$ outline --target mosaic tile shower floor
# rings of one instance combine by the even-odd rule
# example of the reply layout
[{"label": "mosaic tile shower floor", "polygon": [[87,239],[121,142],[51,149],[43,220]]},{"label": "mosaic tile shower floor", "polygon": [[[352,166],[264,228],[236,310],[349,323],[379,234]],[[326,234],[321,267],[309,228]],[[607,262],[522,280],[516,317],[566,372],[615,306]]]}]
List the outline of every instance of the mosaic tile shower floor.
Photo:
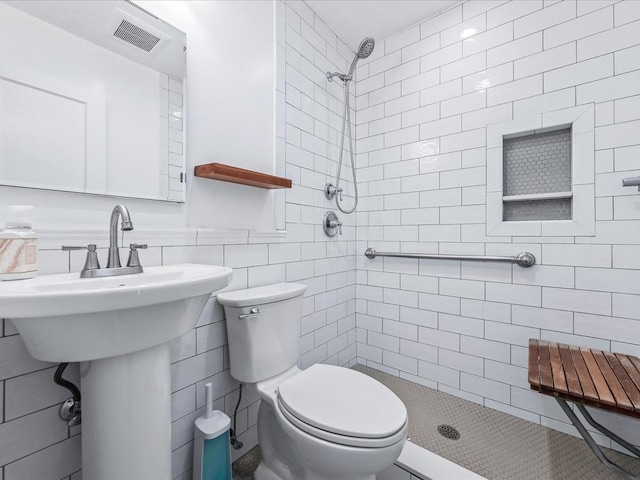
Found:
[{"label": "mosaic tile shower floor", "polygon": [[[357,365],[353,368],[379,380],[397,394],[407,406],[410,424],[409,436],[414,443],[485,477],[492,480],[617,480],[621,478],[608,470],[598,462],[583,440],[459,398],[361,365]],[[234,480],[251,480],[261,458],[259,447],[255,447],[234,464]],[[606,448],[604,453],[612,460],[635,474],[640,476],[640,460]],[[437,427],[442,424],[452,425],[462,433],[458,440],[450,440],[437,433]]]},{"label": "mosaic tile shower floor", "polygon": [[[621,480],[618,476],[601,465],[583,440],[459,398],[361,365],[357,365],[353,368],[365,373],[386,385],[402,399],[408,409],[409,423],[409,436],[414,443],[491,480]],[[605,448],[605,453],[612,461],[640,476],[640,460]],[[437,433],[437,426],[445,423],[455,427],[462,433],[459,440],[450,440]]]}]

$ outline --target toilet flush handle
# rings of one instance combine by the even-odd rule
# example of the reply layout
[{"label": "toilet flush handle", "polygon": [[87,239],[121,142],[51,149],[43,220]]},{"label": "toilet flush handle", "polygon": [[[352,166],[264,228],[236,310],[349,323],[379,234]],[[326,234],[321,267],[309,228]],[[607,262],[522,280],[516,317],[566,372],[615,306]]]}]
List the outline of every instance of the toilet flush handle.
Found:
[{"label": "toilet flush handle", "polygon": [[260,311],[258,307],[253,307],[249,310],[251,311],[247,314],[241,314],[239,315],[239,319],[243,319],[252,318],[256,317],[260,315]]}]

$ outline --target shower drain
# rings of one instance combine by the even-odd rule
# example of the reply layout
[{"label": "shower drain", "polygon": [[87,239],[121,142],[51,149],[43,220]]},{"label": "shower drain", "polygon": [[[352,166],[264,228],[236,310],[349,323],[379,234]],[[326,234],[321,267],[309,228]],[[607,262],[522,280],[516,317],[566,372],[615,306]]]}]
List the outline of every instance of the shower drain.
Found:
[{"label": "shower drain", "polygon": [[444,437],[453,440],[458,440],[461,436],[459,431],[455,427],[448,425],[443,424],[438,426],[437,429],[438,433]]}]

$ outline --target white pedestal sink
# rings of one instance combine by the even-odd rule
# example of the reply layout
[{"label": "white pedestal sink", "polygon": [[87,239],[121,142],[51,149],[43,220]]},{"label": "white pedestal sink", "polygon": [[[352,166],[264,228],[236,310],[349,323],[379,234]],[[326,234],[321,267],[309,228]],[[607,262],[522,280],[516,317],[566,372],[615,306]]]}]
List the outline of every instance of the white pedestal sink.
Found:
[{"label": "white pedestal sink", "polygon": [[28,280],[0,283],[0,318],[10,318],[21,335],[30,354],[37,359],[50,362],[81,362],[83,479],[92,480],[169,480],[171,476],[170,362],[168,342],[185,334],[194,327],[205,304],[212,293],[227,286],[233,270],[224,267],[187,264],[148,268],[142,274],[81,280],[78,274],[47,275]]}]

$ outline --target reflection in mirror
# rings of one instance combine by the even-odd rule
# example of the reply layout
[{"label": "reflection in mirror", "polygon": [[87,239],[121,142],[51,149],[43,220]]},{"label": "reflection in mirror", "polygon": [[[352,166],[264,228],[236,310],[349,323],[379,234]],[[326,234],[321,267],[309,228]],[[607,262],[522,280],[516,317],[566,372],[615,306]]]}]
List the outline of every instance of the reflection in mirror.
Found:
[{"label": "reflection in mirror", "polygon": [[184,82],[186,62],[186,35],[182,32],[130,1],[91,1],[28,0],[0,2],[0,147],[0,184],[15,186],[184,202],[185,190],[183,181],[185,167]]}]

